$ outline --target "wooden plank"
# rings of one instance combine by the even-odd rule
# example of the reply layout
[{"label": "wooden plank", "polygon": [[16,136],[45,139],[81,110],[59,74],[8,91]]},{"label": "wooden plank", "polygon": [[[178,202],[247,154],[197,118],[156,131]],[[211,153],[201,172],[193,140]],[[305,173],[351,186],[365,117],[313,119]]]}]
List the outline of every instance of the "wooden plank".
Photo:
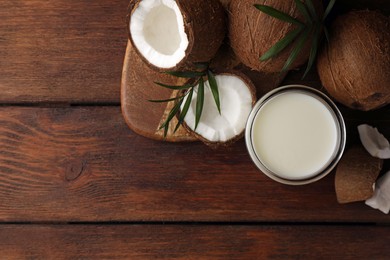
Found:
[{"label": "wooden plank", "polygon": [[7,259],[129,259],[273,259],[387,259],[390,255],[390,248],[388,244],[390,237],[390,227],[356,226],[220,226],[176,225],[124,225],[96,226],[92,225],[60,226],[7,226],[0,226],[0,249],[2,258]]},{"label": "wooden plank", "polygon": [[91,1],[87,0],[73,1],[43,0],[22,0],[16,1],[0,0],[0,103],[46,102],[72,102],[79,103],[102,102],[112,102],[119,103],[121,72],[127,37],[126,24],[125,20],[128,0],[107,0]]},{"label": "wooden plank", "polygon": [[[341,205],[337,203],[333,185],[334,177],[333,173],[317,183],[300,187],[285,186],[269,179],[258,171],[249,159],[243,140],[229,149],[214,151],[200,143],[182,144],[163,143],[146,139],[131,132],[123,121],[119,107],[22,108],[18,107],[0,107],[0,221],[18,222],[41,221],[257,221],[276,222],[280,221],[319,222],[389,222],[389,217],[360,203]],[[367,121],[361,113],[351,112],[347,115],[351,126],[363,121],[375,124],[388,138],[390,134],[389,112],[388,108],[367,114]],[[349,128],[350,141],[357,141],[357,130]]]}]

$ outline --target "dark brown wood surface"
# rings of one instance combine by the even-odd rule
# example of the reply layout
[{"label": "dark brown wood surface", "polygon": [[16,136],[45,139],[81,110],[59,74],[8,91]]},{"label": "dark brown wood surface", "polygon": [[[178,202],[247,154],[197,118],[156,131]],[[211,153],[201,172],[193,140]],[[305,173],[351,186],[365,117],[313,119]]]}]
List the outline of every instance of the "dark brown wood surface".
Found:
[{"label": "dark brown wood surface", "polygon": [[[340,206],[336,200],[333,174],[316,183],[300,187],[292,187],[276,183],[258,171],[249,159],[243,140],[226,150],[212,150],[201,143],[170,144],[149,140],[130,131],[124,122],[119,107],[22,108],[14,107],[2,107],[0,114],[0,220],[9,222],[30,221],[198,221],[315,222],[389,222],[389,217],[360,203]],[[370,116],[382,132],[390,136],[389,109],[375,112]],[[357,141],[357,133],[353,126],[362,120],[360,114],[353,113],[348,115],[350,124],[350,142]]]},{"label": "dark brown wood surface", "polygon": [[2,259],[157,259],[294,259],[387,259],[390,254],[390,248],[387,243],[390,238],[390,227],[317,226],[313,227],[307,226],[219,226],[209,225],[205,226],[193,225],[120,225],[100,226],[96,225],[46,226],[21,226],[7,225],[0,227],[0,250]]},{"label": "dark brown wood surface", "polygon": [[[243,140],[227,150],[214,151],[199,143],[165,143],[149,140],[130,131],[121,114],[120,99],[121,73],[127,40],[125,20],[127,0],[0,0],[0,259],[67,259],[86,258],[149,259],[154,258],[177,259],[204,259],[211,258],[228,259],[297,258],[318,259],[389,259],[389,217],[360,203],[338,205],[334,189],[334,172],[317,183],[300,187],[291,187],[276,183],[260,173],[250,161]],[[370,123],[390,138],[390,106],[381,110],[364,113],[341,108],[348,123],[348,146],[359,142],[356,127],[359,123]],[[282,84],[299,83],[322,88],[317,76],[314,72],[301,82],[301,72],[291,72]],[[355,1],[341,0],[344,6],[361,8],[364,1],[373,9],[378,5],[384,11],[388,10],[388,1],[359,0]],[[385,168],[390,169],[390,163],[385,161]]]},{"label": "dark brown wood surface", "polygon": [[112,102],[119,103],[120,97],[120,80],[125,48],[127,41],[125,20],[128,0],[101,0],[97,1],[83,0],[20,0],[16,1],[0,0],[0,102],[5,103],[67,102],[72,103]]}]

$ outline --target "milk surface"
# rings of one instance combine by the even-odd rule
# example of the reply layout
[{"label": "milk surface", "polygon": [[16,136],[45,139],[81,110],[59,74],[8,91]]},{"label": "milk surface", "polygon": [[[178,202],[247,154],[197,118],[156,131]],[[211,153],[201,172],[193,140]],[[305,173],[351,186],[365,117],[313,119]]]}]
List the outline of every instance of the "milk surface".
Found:
[{"label": "milk surface", "polygon": [[253,146],[257,156],[266,167],[275,174],[283,178],[293,180],[298,180],[313,177],[323,170],[332,160],[336,151],[338,140],[338,133],[337,122],[331,109],[317,98],[303,92],[290,92],[282,93],[273,97],[262,106],[258,112],[253,122],[252,133]]}]

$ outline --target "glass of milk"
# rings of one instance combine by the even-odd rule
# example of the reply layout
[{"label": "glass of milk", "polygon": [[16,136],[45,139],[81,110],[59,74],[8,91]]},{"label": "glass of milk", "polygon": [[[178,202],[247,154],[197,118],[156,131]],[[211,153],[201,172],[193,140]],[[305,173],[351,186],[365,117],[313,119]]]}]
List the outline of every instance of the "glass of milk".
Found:
[{"label": "glass of milk", "polygon": [[272,179],[281,183],[292,185],[299,185],[311,183],[324,177],[336,166],[344,151],[346,140],[346,129],[342,115],[334,103],[323,93],[315,89],[299,85],[290,85],[275,89],[264,96],[255,105],[248,119],[246,129],[246,145],[252,160],[261,171]]}]

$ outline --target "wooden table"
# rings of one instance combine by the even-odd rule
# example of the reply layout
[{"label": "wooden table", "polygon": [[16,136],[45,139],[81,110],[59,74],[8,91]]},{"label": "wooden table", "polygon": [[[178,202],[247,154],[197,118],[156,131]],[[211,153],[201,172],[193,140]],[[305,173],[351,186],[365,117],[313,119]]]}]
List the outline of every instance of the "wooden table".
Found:
[{"label": "wooden table", "polygon": [[[123,60],[127,39],[125,21],[127,0],[0,0],[0,255],[1,259],[118,258],[124,259],[153,258],[179,259],[234,258],[254,259],[273,258],[334,259],[338,258],[385,259],[390,257],[390,217],[359,203],[338,205],[334,190],[334,173],[317,183],[300,187],[285,186],[272,181],[258,171],[250,160],[242,140],[229,149],[214,151],[200,143],[172,144],[148,140],[133,133],[125,124],[120,111],[120,83]],[[348,123],[349,145],[358,142],[355,126],[363,121],[377,125],[386,136],[390,137],[390,107],[366,114],[342,109]],[[318,76],[314,73],[303,83],[319,87]],[[295,71],[289,75],[284,83],[296,83],[301,74]]]}]

